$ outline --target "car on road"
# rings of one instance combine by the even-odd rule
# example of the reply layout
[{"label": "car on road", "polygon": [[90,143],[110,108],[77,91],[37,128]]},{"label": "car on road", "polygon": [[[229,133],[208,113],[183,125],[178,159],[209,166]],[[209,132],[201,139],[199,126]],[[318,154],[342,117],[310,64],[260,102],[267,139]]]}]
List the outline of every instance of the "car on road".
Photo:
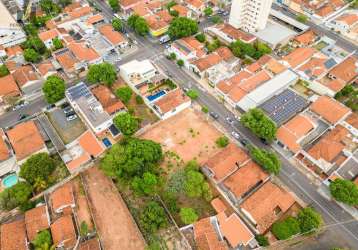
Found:
[{"label": "car on road", "polygon": [[226,117],[226,121],[231,124],[235,121],[230,117]]},{"label": "car on road", "polygon": [[169,35],[163,35],[163,36],[159,38],[159,42],[160,44],[164,44],[170,41],[171,40]]},{"label": "car on road", "polygon": [[20,121],[25,119],[30,116],[27,114],[20,114],[19,117],[18,121],[19,120]]},{"label": "car on road", "polygon": [[209,114],[210,114],[210,116],[216,120],[220,117],[219,116],[217,113],[211,111]]},{"label": "car on road", "polygon": [[243,146],[247,146],[249,143],[249,141],[243,138],[241,140],[240,138],[240,142]]},{"label": "car on road", "polygon": [[183,90],[186,94],[189,90],[187,87],[184,87]]},{"label": "car on road", "polygon": [[263,144],[268,145],[270,145],[270,143],[266,140],[264,138],[260,138],[260,140]]},{"label": "car on road", "polygon": [[46,110],[49,110],[57,106],[54,104],[50,104],[46,106]]},{"label": "car on road", "polygon": [[71,115],[66,117],[67,121],[71,121],[76,119],[77,117],[77,115],[75,114]]},{"label": "car on road", "polygon": [[19,103],[14,106],[12,110],[15,111],[20,109],[24,107],[30,103],[27,101],[20,101]]},{"label": "car on road", "polygon": [[66,114],[70,113],[74,111],[72,107],[70,106],[69,106],[65,108],[64,107],[63,112]]},{"label": "car on road", "polygon": [[231,135],[236,139],[239,140],[240,138],[239,132],[238,134],[236,131],[232,131]]}]

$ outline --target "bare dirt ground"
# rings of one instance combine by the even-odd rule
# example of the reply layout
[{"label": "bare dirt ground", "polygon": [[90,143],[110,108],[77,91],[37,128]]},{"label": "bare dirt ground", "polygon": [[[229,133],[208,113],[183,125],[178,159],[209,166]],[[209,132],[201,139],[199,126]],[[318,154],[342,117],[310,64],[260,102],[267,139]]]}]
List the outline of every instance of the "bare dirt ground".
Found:
[{"label": "bare dirt ground", "polygon": [[192,109],[186,109],[186,110],[168,119],[158,123],[143,134],[141,137],[146,139],[150,139],[159,143],[163,146],[163,150],[175,152],[184,162],[186,162],[195,158],[199,164],[205,163],[209,157],[216,153],[219,150],[216,145],[215,140],[222,135],[218,130],[208,123],[202,115]]},{"label": "bare dirt ground", "polygon": [[130,250],[140,250],[145,248],[145,244],[144,240],[127,207],[122,198],[113,184],[108,177],[105,176],[97,167],[93,167],[84,172],[83,175],[84,182],[87,188],[91,208],[94,215],[94,219],[96,223],[98,233],[105,249],[108,250],[117,250],[121,249]]}]

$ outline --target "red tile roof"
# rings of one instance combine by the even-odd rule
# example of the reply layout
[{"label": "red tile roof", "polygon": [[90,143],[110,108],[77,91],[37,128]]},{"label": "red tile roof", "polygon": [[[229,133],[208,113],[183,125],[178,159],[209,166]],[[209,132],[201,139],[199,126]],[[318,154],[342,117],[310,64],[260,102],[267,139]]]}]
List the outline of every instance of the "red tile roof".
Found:
[{"label": "red tile roof", "polygon": [[166,95],[154,103],[159,109],[162,114],[164,114],[173,110],[182,104],[190,102],[190,98],[179,88],[178,88],[175,90],[170,92]]},{"label": "red tile roof", "polygon": [[92,238],[92,239],[84,241],[85,242],[80,243],[79,248],[78,250],[100,250],[100,247],[99,242],[97,238]]},{"label": "red tile roof", "polygon": [[55,246],[59,246],[63,245],[67,250],[67,248],[71,249],[75,246],[76,240],[76,234],[75,229],[72,218],[72,215],[68,214],[70,215],[63,216],[52,223],[51,227],[51,231],[53,242]]},{"label": "red tile roof", "polygon": [[109,88],[103,85],[100,85],[90,90],[98,100],[101,104],[105,111],[109,113],[111,115],[123,109],[125,109],[125,105],[117,98],[116,97]]},{"label": "red tile roof", "polygon": [[228,208],[224,202],[223,202],[221,198],[218,197],[214,199],[211,202],[212,207],[213,207],[217,214],[218,213],[224,212]]},{"label": "red tile roof", "polygon": [[74,206],[75,204],[74,196],[73,192],[72,185],[71,183],[66,183],[51,193],[50,197],[51,205],[53,211],[58,212],[66,207]]},{"label": "red tile roof", "polygon": [[23,219],[15,221],[9,223],[3,224],[0,227],[1,246],[1,250],[25,250],[27,249],[26,240],[26,234],[25,223]]},{"label": "red tile roof", "polygon": [[88,130],[88,131],[82,134],[78,140],[80,145],[88,154],[94,156],[92,157],[97,157],[102,153],[103,153],[105,149],[104,148],[98,141],[96,137],[94,136],[92,132]]},{"label": "red tile roof", "polygon": [[308,47],[301,47],[303,48],[298,48],[293,51],[289,54],[283,57],[282,59],[288,63],[293,69],[303,63],[309,59],[317,52],[314,48]]},{"label": "red tile roof", "polygon": [[194,223],[194,238],[198,249],[209,250],[228,250],[228,248],[225,242],[224,241],[220,241],[216,232],[213,225],[211,224],[210,219],[211,218],[204,218]]},{"label": "red tile roof", "polygon": [[358,75],[358,61],[355,57],[351,56],[347,58],[342,62],[337,65],[329,71],[329,76],[334,78],[337,79],[343,80],[345,83],[349,83],[355,79]]},{"label": "red tile roof", "polygon": [[82,61],[86,61],[90,62],[99,58],[100,57],[98,53],[91,47],[89,47],[84,43],[79,43],[73,42],[75,43],[72,43],[67,46],[69,49],[75,56],[78,60]]},{"label": "red tile roof", "polygon": [[11,157],[11,153],[10,150],[5,142],[5,140],[3,138],[4,134],[1,128],[0,129],[0,162],[8,159]]},{"label": "red tile roof", "polygon": [[40,79],[37,74],[34,68],[30,65],[25,65],[15,70],[12,74],[15,80],[20,87],[20,88],[32,81],[35,81]]},{"label": "red tile roof", "polygon": [[29,241],[33,241],[36,237],[37,233],[50,227],[50,219],[47,211],[47,207],[46,205],[43,205],[36,207],[25,212],[25,222],[27,234]]},{"label": "red tile roof", "polygon": [[10,74],[9,75],[2,77],[0,77],[0,97],[11,97],[20,95],[20,91],[15,81],[14,77]]},{"label": "red tile roof", "polygon": [[320,96],[317,100],[310,105],[310,109],[314,112],[319,115],[325,120],[332,124],[335,124],[344,117],[348,114],[350,113],[350,109],[345,106],[332,98],[331,98],[327,96]]},{"label": "red tile roof", "polygon": [[122,43],[126,42],[126,40],[122,34],[121,33],[114,30],[111,24],[106,24],[99,27],[99,31],[113,46],[117,46],[121,44]]}]

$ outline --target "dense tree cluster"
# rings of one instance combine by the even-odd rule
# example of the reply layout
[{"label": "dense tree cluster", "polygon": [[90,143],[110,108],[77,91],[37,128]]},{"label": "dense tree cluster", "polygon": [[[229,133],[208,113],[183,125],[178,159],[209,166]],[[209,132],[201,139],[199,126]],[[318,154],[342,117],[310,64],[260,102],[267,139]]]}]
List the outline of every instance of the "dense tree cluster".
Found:
[{"label": "dense tree cluster", "polygon": [[193,35],[198,32],[198,26],[197,22],[189,18],[183,17],[176,17],[178,18],[174,18],[170,24],[168,31],[169,36],[172,40]]},{"label": "dense tree cluster", "polygon": [[138,34],[142,36],[146,35],[149,31],[149,27],[146,20],[142,17],[139,16],[135,14],[134,14],[129,17],[127,22],[130,27]]},{"label": "dense tree cluster", "polygon": [[337,201],[345,203],[349,205],[354,206],[358,205],[358,189],[357,185],[353,182],[348,180],[338,178],[331,182],[329,188],[330,188],[330,192],[331,194]]},{"label": "dense tree cluster", "polygon": [[122,134],[126,136],[130,136],[132,135],[138,130],[139,126],[139,122],[138,118],[135,117],[130,114],[131,113],[126,112],[125,113],[121,113],[116,116],[113,120],[114,123],[116,127],[120,130]]},{"label": "dense tree cluster", "polygon": [[267,141],[268,142],[272,142],[276,137],[277,128],[275,123],[268,117],[267,117],[261,109],[255,108],[250,110],[246,113],[241,116],[240,121],[244,126],[248,128],[257,136]]},{"label": "dense tree cluster", "polygon": [[270,173],[277,175],[280,171],[281,165],[280,161],[277,156],[274,152],[268,151],[252,146],[250,146],[250,154],[253,160],[257,163],[263,168]]},{"label": "dense tree cluster", "polygon": [[250,58],[258,59],[264,55],[266,54],[270,54],[272,50],[267,45],[263,43],[258,41],[253,44],[245,43],[240,40],[237,40],[230,45],[230,48],[234,55],[238,57],[243,59],[247,56],[252,57]]},{"label": "dense tree cluster", "polygon": [[181,221],[185,224],[191,224],[198,220],[198,216],[194,209],[193,208],[189,208],[185,207],[180,209],[180,213],[179,213]]},{"label": "dense tree cluster", "polygon": [[107,85],[107,86],[111,86],[115,81],[117,78],[117,74],[115,68],[112,64],[106,63],[102,63],[100,64],[95,64],[90,66],[86,77],[88,82],[93,84],[94,83],[103,83]]},{"label": "dense tree cluster", "polygon": [[25,182],[18,182],[18,183],[11,187],[7,188],[3,191],[0,194],[0,208],[4,210],[11,210],[19,206],[25,205],[29,202],[28,201],[32,195],[32,189],[31,185]]},{"label": "dense tree cluster", "polygon": [[51,250],[52,244],[52,239],[51,234],[49,230],[45,230],[38,232],[35,238],[31,243],[35,250]]},{"label": "dense tree cluster", "polygon": [[42,90],[46,99],[48,103],[52,104],[57,102],[65,97],[65,90],[66,88],[65,83],[63,79],[56,75],[54,75],[48,77],[43,85]]},{"label": "dense tree cluster", "polygon": [[140,215],[140,222],[143,228],[148,232],[152,233],[157,231],[162,228],[166,227],[168,223],[166,215],[163,207],[160,206],[160,204],[154,201],[150,201],[143,210]]},{"label": "dense tree cluster", "polygon": [[130,100],[132,96],[133,92],[131,88],[127,86],[123,87],[121,87],[116,90],[116,95],[123,103],[127,104]]}]

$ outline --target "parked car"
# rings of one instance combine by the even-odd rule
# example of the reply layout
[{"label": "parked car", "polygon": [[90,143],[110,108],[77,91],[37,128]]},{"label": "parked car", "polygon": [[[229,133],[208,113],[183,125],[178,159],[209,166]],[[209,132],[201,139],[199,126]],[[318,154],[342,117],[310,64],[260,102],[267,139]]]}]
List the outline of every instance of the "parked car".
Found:
[{"label": "parked car", "polygon": [[171,40],[169,35],[163,35],[163,36],[159,38],[160,45],[161,44],[163,44],[169,42]]},{"label": "parked car", "polygon": [[188,88],[184,87],[183,90],[186,94],[189,90]]},{"label": "parked car", "polygon": [[237,131],[232,131],[232,133],[231,133],[234,138],[238,140],[240,139],[240,137],[239,133],[235,132]]},{"label": "parked car", "polygon": [[247,146],[249,143],[249,141],[243,138],[241,140],[240,138],[240,142],[243,146]]},{"label": "parked car", "polygon": [[65,114],[66,117],[73,116],[71,115],[76,115],[76,114],[73,110]]},{"label": "parked car", "polygon": [[19,103],[14,106],[12,110],[15,111],[20,109],[24,107],[30,103],[27,101],[20,101]]},{"label": "parked car", "polygon": [[27,114],[20,114],[19,117],[18,121],[19,119],[19,121],[22,120],[26,119],[26,118],[30,116]]},{"label": "parked car", "polygon": [[215,120],[219,118],[219,115],[218,114],[214,112],[211,112],[209,113],[211,117],[215,119]]},{"label": "parked car", "polygon": [[231,124],[235,121],[230,117],[226,117],[226,121]]},{"label": "parked car", "polygon": [[66,115],[67,114],[74,111],[72,107],[69,106],[65,108],[64,107],[63,111]]},{"label": "parked car", "polygon": [[62,110],[63,109],[64,109],[70,106],[70,104],[66,102],[64,103],[60,106]]},{"label": "parked car", "polygon": [[75,114],[71,115],[66,117],[67,121],[71,121],[76,119],[77,117],[77,115]]},{"label": "parked car", "polygon": [[262,138],[260,138],[260,140],[263,144],[268,145],[270,145],[270,143],[266,140]]},{"label": "parked car", "polygon": [[54,104],[50,104],[46,106],[46,109],[49,110],[57,106]]}]

